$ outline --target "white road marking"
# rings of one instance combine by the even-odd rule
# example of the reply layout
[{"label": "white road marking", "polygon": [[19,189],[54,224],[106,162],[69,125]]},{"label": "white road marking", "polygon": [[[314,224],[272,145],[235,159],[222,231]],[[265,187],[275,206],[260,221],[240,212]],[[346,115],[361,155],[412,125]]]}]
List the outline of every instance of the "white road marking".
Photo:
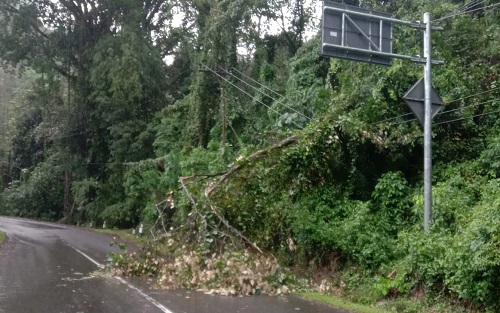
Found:
[{"label": "white road marking", "polygon": [[[122,278],[120,277],[115,276],[116,279],[127,286],[129,288],[135,291],[163,312],[166,313],[174,313],[157,301],[145,293]],[[90,261],[100,268],[104,268],[104,266],[86,254],[76,248],[72,246],[71,245],[72,248]]]}]

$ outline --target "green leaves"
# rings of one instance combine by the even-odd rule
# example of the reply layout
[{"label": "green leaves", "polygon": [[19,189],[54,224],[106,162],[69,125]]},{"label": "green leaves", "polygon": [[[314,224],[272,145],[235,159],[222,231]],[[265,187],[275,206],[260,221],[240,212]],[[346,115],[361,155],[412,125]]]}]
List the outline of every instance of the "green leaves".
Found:
[{"label": "green leaves", "polygon": [[372,196],[372,208],[376,213],[376,218],[384,222],[385,228],[393,234],[395,234],[405,226],[411,224],[412,220],[411,203],[410,199],[411,191],[406,180],[403,176],[401,172],[390,172],[385,174],[379,179]]},{"label": "green leaves", "polygon": [[12,182],[10,186],[1,194],[3,205],[3,209],[0,205],[0,211],[4,214],[21,217],[32,218],[36,218],[46,220],[57,220],[63,218],[63,204],[60,199],[63,199],[63,169],[60,165],[62,155],[53,155],[33,169],[26,169],[22,171],[20,180]]}]

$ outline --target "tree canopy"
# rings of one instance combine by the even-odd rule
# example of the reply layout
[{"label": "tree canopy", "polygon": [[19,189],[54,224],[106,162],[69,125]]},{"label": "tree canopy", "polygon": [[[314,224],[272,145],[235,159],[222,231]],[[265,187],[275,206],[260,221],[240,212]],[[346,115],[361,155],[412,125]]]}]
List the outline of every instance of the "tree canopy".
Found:
[{"label": "tree canopy", "polygon": [[[499,101],[500,95],[500,9],[494,1],[468,2],[453,0],[343,1],[351,5],[392,14],[399,19],[418,21],[427,10],[444,30],[433,32],[434,58],[444,60],[446,65],[433,67],[433,83],[447,105],[433,121],[434,209],[431,233],[422,235],[423,132],[401,97],[422,75],[422,65],[396,59],[391,67],[326,58],[320,55],[320,26],[314,1],[254,0],[105,0],[3,0],[0,6],[0,61],[0,136],[0,213],[80,224],[96,223],[125,228],[143,223],[157,231],[178,230],[178,236],[197,244],[206,256],[229,242],[225,232],[237,234],[245,245],[281,255],[282,263],[289,266],[309,264],[324,266],[333,262],[368,273],[375,294],[381,297],[416,292],[421,289],[454,297],[477,308],[498,309],[500,216],[498,191],[500,143]],[[422,33],[418,30],[395,26],[393,44],[398,53],[422,55]]]}]

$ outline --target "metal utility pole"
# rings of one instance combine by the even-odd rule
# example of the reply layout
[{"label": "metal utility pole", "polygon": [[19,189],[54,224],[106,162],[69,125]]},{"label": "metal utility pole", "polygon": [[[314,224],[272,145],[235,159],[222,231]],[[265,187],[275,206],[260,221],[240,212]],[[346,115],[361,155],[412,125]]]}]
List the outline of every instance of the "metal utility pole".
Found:
[{"label": "metal utility pole", "polygon": [[426,60],[424,72],[425,104],[424,142],[424,230],[428,233],[432,214],[432,123],[431,92],[432,88],[431,65],[432,61],[431,60],[431,22],[430,13],[425,13],[423,18],[426,26],[424,33],[424,57]]},{"label": "metal utility pole", "polygon": [[[444,103],[432,86],[431,75],[431,64],[444,64],[444,61],[432,60],[431,45],[431,30],[441,30],[441,27],[432,26],[430,13],[424,13],[424,23],[399,20],[393,18],[388,14],[337,3],[330,0],[323,0],[322,34],[322,54],[326,56],[389,66],[392,65],[392,59],[396,58],[424,64],[424,77],[417,82],[406,94],[403,98],[424,128],[424,231],[429,231],[432,214],[432,118],[443,108]],[[392,27],[393,23],[424,31],[424,57],[398,54],[393,53],[393,40]]]}]

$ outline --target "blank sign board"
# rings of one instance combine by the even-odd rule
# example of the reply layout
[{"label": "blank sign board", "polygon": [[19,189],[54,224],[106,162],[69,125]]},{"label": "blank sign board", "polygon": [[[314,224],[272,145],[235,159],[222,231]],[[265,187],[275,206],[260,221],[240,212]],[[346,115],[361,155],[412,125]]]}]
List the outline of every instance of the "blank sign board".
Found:
[{"label": "blank sign board", "polygon": [[375,12],[357,7],[328,1],[323,1],[322,38],[322,54],[326,56],[385,65],[391,66],[392,62],[392,58],[387,54],[392,54],[392,24],[383,18],[391,18],[389,14]]}]

